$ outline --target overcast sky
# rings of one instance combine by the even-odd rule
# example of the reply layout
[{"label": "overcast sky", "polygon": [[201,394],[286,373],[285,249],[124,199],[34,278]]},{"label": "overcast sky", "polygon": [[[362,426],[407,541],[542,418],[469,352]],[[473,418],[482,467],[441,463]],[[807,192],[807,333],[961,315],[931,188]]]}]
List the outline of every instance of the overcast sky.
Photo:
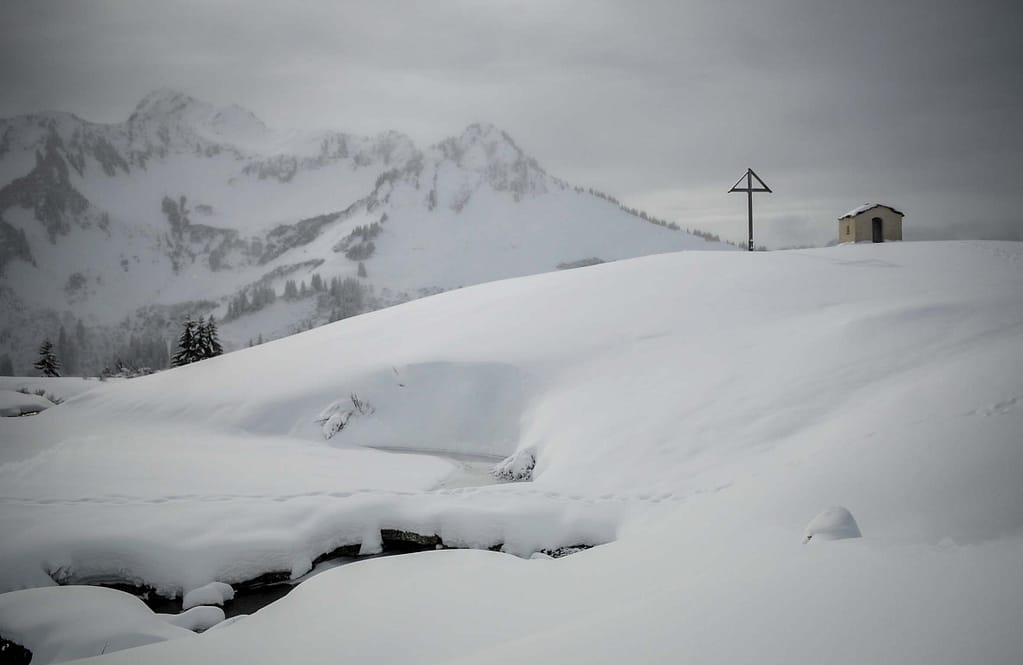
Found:
[{"label": "overcast sky", "polygon": [[1023,13],[1020,2],[948,0],[765,0],[743,3],[717,1],[394,1],[124,2],[5,0],[0,5],[0,117],[48,109],[71,111],[91,121],[122,122],[148,90],[169,86],[217,104],[239,103],[276,128],[326,128],[365,133],[397,128],[425,145],[460,132],[470,122],[489,121],[504,129],[551,173],[575,184],[598,188],[659,216],[745,241],[745,196],[724,192],[751,165],[776,192],[756,198],[757,241],[773,247],[826,242],[837,235],[837,216],[866,201],[886,202],[906,212],[906,237],[1023,238],[1022,189]]}]

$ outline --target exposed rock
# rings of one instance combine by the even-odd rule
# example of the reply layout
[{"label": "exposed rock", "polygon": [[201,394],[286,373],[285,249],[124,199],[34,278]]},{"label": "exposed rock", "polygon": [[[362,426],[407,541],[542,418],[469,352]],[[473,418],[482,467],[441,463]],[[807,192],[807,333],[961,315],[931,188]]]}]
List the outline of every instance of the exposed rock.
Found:
[{"label": "exposed rock", "polygon": [[571,555],[592,548],[592,545],[576,545],[572,546],[567,546],[551,549],[541,549],[539,553],[548,557],[556,559]]},{"label": "exposed rock", "polygon": [[434,534],[426,535],[419,534],[414,532],[394,529],[382,529],[380,533],[383,546],[387,548],[397,545],[414,545],[428,549],[432,549],[443,545],[440,537]]},{"label": "exposed rock", "polygon": [[258,261],[262,265],[276,258],[289,250],[309,243],[318,238],[322,229],[326,226],[336,221],[342,216],[341,212],[336,212],[302,220],[294,224],[277,226],[268,233],[265,239],[264,250]]},{"label": "exposed rock", "polygon": [[556,265],[557,269],[562,270],[586,267],[605,263],[605,260],[595,257],[591,257],[569,262],[563,262]]},{"label": "exposed rock", "polygon": [[24,230],[15,228],[0,217],[0,275],[2,275],[6,266],[12,261],[20,259],[36,266]]},{"label": "exposed rock", "polygon": [[45,226],[50,242],[55,242],[58,235],[66,235],[75,221],[85,226],[90,222],[85,214],[89,208],[89,202],[71,183],[68,164],[60,152],[63,146],[57,133],[51,133],[41,151],[35,151],[36,165],[28,174],[9,183],[0,190],[0,214],[14,206],[32,209],[36,219]]},{"label": "exposed rock", "polygon": [[21,645],[6,639],[0,636],[0,663],[7,665],[28,665],[32,659],[32,653],[28,649]]}]

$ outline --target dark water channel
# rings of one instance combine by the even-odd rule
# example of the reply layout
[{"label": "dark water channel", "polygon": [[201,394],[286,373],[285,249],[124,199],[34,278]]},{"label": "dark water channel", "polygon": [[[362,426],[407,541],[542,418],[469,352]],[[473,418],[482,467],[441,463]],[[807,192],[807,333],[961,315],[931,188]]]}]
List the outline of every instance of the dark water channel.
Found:
[{"label": "dark water channel", "polygon": [[[402,543],[386,543],[382,552],[378,554],[360,556],[332,553],[318,559],[310,571],[298,579],[290,580],[285,573],[265,575],[258,579],[233,585],[235,592],[234,598],[223,605],[226,618],[251,614],[285,596],[300,584],[321,573],[341,566],[370,559],[437,549],[435,544]],[[138,597],[156,613],[177,614],[182,613],[182,598],[167,598],[151,591],[123,585],[109,585]]]}]

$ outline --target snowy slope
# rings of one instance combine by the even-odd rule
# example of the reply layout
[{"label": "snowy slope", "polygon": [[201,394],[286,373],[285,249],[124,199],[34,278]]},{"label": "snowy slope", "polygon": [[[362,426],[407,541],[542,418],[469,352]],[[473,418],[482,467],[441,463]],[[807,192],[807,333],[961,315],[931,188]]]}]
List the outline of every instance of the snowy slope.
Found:
[{"label": "snowy slope", "polygon": [[[372,541],[381,527],[439,534],[447,543],[527,555],[546,546],[610,543],[560,560],[522,559],[495,552],[440,552],[370,561],[322,573],[276,604],[215,632],[109,656],[109,662],[349,661],[492,662],[557,659],[566,662],[784,662],[1015,663],[1023,656],[1017,618],[1023,614],[1023,486],[1017,480],[1023,464],[1023,248],[1016,243],[875,244],[764,254],[678,253],[493,283],[415,301],[187,367],[86,392],[35,417],[1,420],[0,532],[21,534],[0,544],[2,589],[122,578],[181,593],[215,580],[232,583],[272,570],[302,575],[316,556],[342,544]],[[437,488],[451,466],[433,457],[366,450],[365,445],[503,455],[530,449],[538,458],[533,482],[453,489]],[[863,538],[803,543],[804,526],[836,504],[852,510]],[[354,393],[375,408],[326,441],[315,421],[325,407]]]},{"label": "snowy slope", "polygon": [[[287,279],[309,282],[315,272],[326,281],[359,275],[370,296],[362,309],[372,309],[431,293],[497,279],[555,270],[559,265],[590,259],[610,260],[678,250],[735,248],[644,221],[604,198],[571,187],[548,174],[504,133],[489,125],[471,125],[462,134],[422,150],[397,131],[364,138],[338,132],[272,131],[246,109],[216,107],[173,90],[158,90],[142,100],[126,122],[109,125],[92,124],[69,114],[51,113],[0,120],[0,300],[6,313],[0,320],[0,352],[13,352],[20,365],[41,338],[83,320],[103,339],[139,334],[172,338],[185,314],[227,316],[228,299],[267,286],[281,296]],[[228,349],[244,345],[248,336],[276,337],[329,320],[330,308],[316,292],[307,294],[305,313],[278,306],[256,332],[249,312],[224,328]],[[108,362],[115,349],[93,348],[89,362]]]}]

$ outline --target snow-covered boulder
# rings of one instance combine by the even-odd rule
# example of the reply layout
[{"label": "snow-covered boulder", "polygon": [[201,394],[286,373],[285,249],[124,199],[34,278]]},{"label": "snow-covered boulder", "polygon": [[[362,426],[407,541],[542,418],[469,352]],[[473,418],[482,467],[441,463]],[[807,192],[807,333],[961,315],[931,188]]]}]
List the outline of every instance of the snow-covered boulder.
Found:
[{"label": "snow-covered boulder", "polygon": [[811,520],[805,529],[803,543],[807,543],[812,539],[835,540],[853,538],[860,538],[862,535],[855,519],[849,510],[840,506],[835,506],[824,511]]},{"label": "snow-covered boulder", "polygon": [[111,589],[85,586],[61,586],[14,591],[0,595],[0,635],[32,652],[32,665],[40,665],[100,655],[156,642],[192,636],[192,632],[163,620],[137,598],[129,594]]},{"label": "snow-covered boulder", "polygon": [[40,395],[28,394],[11,390],[0,390],[0,417],[15,417],[30,414],[37,413],[54,406],[53,402]]},{"label": "snow-covered boulder", "polygon": [[503,480],[514,481],[531,481],[536,461],[535,449],[527,448],[518,451],[512,455],[503,460],[492,468],[491,473],[496,477]]},{"label": "snow-covered boulder", "polygon": [[213,606],[195,606],[179,614],[157,614],[160,618],[175,626],[194,632],[203,632],[217,625],[225,620],[225,613],[221,608]]},{"label": "snow-covered boulder", "polygon": [[202,605],[214,605],[221,606],[227,601],[233,599],[235,593],[233,588],[228,584],[221,582],[213,582],[184,593],[182,608],[186,610],[190,608]]}]

